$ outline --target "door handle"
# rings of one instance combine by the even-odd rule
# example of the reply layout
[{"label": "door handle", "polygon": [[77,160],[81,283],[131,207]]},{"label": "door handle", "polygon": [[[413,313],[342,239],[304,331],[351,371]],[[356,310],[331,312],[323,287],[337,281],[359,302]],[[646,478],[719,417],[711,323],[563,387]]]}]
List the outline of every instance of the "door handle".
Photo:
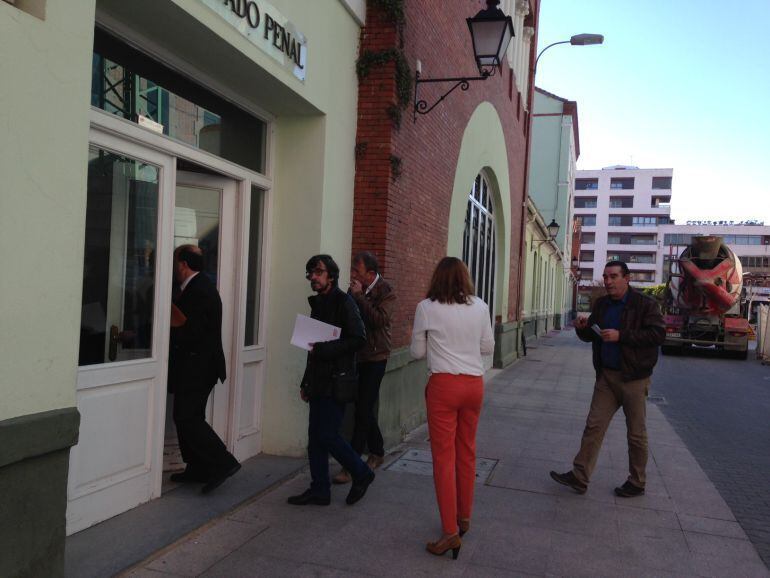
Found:
[{"label": "door handle", "polygon": [[110,361],[115,361],[117,357],[117,352],[119,340],[120,331],[117,325],[113,325],[110,327],[109,348],[108,353],[108,357]]}]

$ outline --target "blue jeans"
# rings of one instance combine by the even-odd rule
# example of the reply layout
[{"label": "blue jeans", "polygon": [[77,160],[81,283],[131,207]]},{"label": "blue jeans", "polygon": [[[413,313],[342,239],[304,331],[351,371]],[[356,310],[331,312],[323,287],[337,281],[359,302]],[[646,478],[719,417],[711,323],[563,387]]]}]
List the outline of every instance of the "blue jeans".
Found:
[{"label": "blue jeans", "polygon": [[368,467],[342,436],[339,432],[344,414],[344,404],[339,403],[331,397],[322,397],[309,400],[308,455],[312,481],[310,489],[315,495],[325,497],[330,496],[330,484],[328,460],[330,454],[338,462],[350,473],[354,481],[362,480],[370,471]]}]

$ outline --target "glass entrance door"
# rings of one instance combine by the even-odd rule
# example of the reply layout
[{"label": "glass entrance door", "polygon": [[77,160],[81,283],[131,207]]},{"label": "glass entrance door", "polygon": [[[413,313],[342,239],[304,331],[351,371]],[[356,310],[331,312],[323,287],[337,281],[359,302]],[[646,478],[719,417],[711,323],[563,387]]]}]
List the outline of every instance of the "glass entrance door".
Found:
[{"label": "glass entrance door", "polygon": [[170,184],[173,178],[173,158],[97,131],[92,131],[89,155],[78,381],[76,397],[81,419],[79,443],[71,450],[68,489],[67,532],[72,533],[131,508],[160,494],[161,448],[170,301],[166,287],[170,286],[172,223]]},{"label": "glass entrance door", "polygon": [[[235,221],[236,205],[236,181],[219,176],[177,171],[174,219],[174,247],[189,244],[199,247],[203,253],[204,267],[202,273],[208,276],[217,286],[223,305],[222,337],[228,376],[233,374],[232,336],[233,332],[234,290],[237,272],[235,267],[237,250],[235,244],[237,225]],[[217,385],[209,401],[207,416],[211,424],[226,444],[230,445],[229,424],[230,385],[232,380],[228,379],[225,383]],[[166,420],[167,441],[173,427]]]}]

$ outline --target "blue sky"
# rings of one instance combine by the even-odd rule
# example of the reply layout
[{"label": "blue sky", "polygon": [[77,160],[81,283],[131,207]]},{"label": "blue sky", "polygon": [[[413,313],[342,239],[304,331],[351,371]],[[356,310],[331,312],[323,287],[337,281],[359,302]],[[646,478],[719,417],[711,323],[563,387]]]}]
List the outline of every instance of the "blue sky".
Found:
[{"label": "blue sky", "polygon": [[616,164],[628,164],[646,168],[673,168],[672,215],[681,224],[690,219],[731,220],[759,219],[770,224],[770,0],[731,2],[711,0],[541,0],[538,51],[553,42],[584,32],[604,34],[606,42],[599,46],[558,45],[548,49],[538,64],[536,85],[563,98],[578,101],[581,154],[578,169],[595,169]]}]

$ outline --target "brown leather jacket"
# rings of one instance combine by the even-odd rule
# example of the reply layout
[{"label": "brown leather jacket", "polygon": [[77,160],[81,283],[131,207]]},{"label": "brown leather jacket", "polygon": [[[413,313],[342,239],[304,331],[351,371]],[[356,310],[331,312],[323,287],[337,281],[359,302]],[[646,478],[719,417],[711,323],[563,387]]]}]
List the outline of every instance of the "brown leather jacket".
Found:
[{"label": "brown leather jacket", "polygon": [[391,287],[381,276],[372,289],[367,295],[364,291],[353,296],[358,306],[365,325],[367,341],[366,346],[358,352],[358,362],[380,361],[388,359],[391,349],[391,328],[392,316],[395,305],[396,296]]},{"label": "brown leather jacket", "polygon": [[[620,332],[621,368],[622,381],[630,381],[649,377],[658,359],[658,348],[665,340],[665,327],[659,304],[652,298],[629,287],[629,294],[621,316]],[[595,323],[601,326],[610,297],[605,296],[596,300],[586,328],[575,330],[580,339],[592,343],[593,364],[598,376],[602,367],[601,358],[601,339],[590,327]]]}]

